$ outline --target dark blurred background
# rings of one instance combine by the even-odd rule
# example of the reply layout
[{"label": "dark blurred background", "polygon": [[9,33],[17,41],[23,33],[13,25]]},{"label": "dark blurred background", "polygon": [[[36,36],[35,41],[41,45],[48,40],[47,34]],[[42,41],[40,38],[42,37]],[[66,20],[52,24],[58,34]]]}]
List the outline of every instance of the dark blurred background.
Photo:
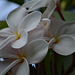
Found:
[{"label": "dark blurred background", "polygon": [[[6,20],[6,18],[9,12],[21,5],[26,2],[30,0],[0,0],[0,22],[2,20]],[[75,12],[75,0],[60,0],[60,4],[58,5],[60,5],[60,9],[63,10],[65,10]]]},{"label": "dark blurred background", "polygon": [[61,10],[68,10],[75,11],[75,0],[60,0],[60,6]]},{"label": "dark blurred background", "polygon": [[[75,10],[75,0],[60,0],[60,8],[63,10]],[[26,2],[30,0],[7,0],[10,1],[17,3],[21,5],[26,1]]]}]

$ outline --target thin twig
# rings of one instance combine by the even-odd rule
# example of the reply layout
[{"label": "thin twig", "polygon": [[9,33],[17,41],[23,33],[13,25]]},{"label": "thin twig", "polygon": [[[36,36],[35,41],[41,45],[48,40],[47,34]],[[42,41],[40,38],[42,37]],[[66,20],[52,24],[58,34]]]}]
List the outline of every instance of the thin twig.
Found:
[{"label": "thin twig", "polygon": [[60,10],[59,6],[57,6],[56,9],[59,14],[61,18],[61,19],[65,21],[65,20]]}]

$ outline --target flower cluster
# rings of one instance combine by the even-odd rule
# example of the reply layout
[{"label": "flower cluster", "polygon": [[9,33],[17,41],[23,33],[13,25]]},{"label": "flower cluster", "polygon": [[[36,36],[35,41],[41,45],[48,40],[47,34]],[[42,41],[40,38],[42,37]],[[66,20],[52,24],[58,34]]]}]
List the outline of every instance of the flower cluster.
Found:
[{"label": "flower cluster", "polygon": [[[75,22],[67,22],[54,18],[51,16],[53,13],[56,7],[57,1],[55,0],[32,0],[28,2],[23,4],[24,5],[20,6],[14,10],[9,13],[7,17],[6,21],[8,25],[8,28],[3,28],[5,29],[0,30],[0,58],[2,58],[5,60],[1,62],[0,63],[0,75],[5,75],[11,68],[12,72],[12,75],[29,75],[30,73],[29,68],[29,64],[33,64],[38,63],[43,60],[47,53],[49,48],[51,48],[56,52],[59,54],[63,55],[67,55],[71,54],[75,52]],[[39,11],[33,11],[36,9],[41,8],[43,7],[47,7],[43,14]],[[28,9],[28,10],[26,9],[27,7]]]}]

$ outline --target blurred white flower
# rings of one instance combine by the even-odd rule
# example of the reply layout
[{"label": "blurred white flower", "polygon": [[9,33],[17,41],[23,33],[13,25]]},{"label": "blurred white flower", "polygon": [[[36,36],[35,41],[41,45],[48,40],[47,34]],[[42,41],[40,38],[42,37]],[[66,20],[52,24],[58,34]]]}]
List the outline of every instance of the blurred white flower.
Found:
[{"label": "blurred white flower", "polygon": [[13,10],[19,6],[18,4],[11,2],[10,2],[6,0],[0,0],[0,15],[1,13],[0,17],[0,21],[5,20],[6,20],[6,18],[9,12]]},{"label": "blurred white flower", "polygon": [[[2,50],[0,50],[0,58],[4,58],[5,60],[1,62],[0,63],[0,75],[5,75],[11,68],[12,74],[13,75],[29,75],[30,71],[29,70],[29,65],[27,64],[34,64],[39,62],[43,60],[46,55],[48,51],[48,47],[49,45],[45,40],[37,39],[39,40],[34,40],[29,43],[22,48],[18,50],[14,49],[9,45],[8,44],[7,48],[5,48]],[[6,58],[8,59],[5,59]]]}]

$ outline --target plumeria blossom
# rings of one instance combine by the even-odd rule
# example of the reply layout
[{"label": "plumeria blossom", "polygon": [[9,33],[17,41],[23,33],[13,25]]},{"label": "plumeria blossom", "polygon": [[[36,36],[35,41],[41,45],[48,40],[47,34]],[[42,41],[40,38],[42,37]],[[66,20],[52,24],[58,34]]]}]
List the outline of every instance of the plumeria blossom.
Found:
[{"label": "plumeria blossom", "polygon": [[53,13],[56,7],[56,1],[54,0],[32,0],[30,1],[29,1],[24,4],[23,3],[23,7],[28,8],[30,7],[31,8],[27,11],[29,12],[42,7],[47,7],[42,16],[42,18],[39,25],[40,27],[40,25],[43,26],[44,30],[44,33],[47,37],[48,34],[46,33],[50,32],[49,27],[50,29],[50,22],[51,22],[49,18],[50,18],[50,17]]},{"label": "plumeria blossom", "polygon": [[29,70],[29,64],[38,63],[43,60],[47,53],[49,44],[44,40],[42,39],[43,40],[40,39],[36,39],[38,40],[34,40],[28,43],[26,44],[28,45],[26,45],[22,48],[18,50],[17,49],[13,49],[10,45],[6,45],[9,46],[10,49],[4,48],[2,49],[4,50],[0,50],[0,58],[3,58],[5,60],[1,62],[0,63],[0,75],[5,75],[11,68],[11,71],[12,75],[29,75],[30,71]]},{"label": "plumeria blossom", "polygon": [[71,54],[75,52],[75,22],[65,22],[61,20],[55,19],[56,18],[52,19],[52,21],[50,25],[51,34],[52,34],[50,38],[51,39],[49,43],[51,48],[56,52],[59,54],[63,55],[67,55]]},{"label": "plumeria blossom", "polygon": [[41,19],[41,14],[42,16],[41,12],[37,11],[35,11],[29,14],[27,14],[27,10],[23,7],[19,6],[21,7],[19,7],[16,9],[10,12],[7,17],[7,20],[6,20],[9,27],[10,28],[7,28],[0,30],[0,37],[5,36],[3,37],[7,37],[0,45],[0,49],[1,49],[7,45],[8,43],[12,42],[11,45],[13,48],[20,48],[24,46],[27,42],[28,38],[28,32],[29,32],[37,27]]},{"label": "plumeria blossom", "polygon": [[[56,7],[56,0],[32,0],[30,1],[29,1],[24,4],[23,3],[23,7],[27,8],[31,8],[27,11],[29,12],[42,7],[47,7],[42,16],[42,18],[40,22],[39,26],[43,26],[44,30],[44,36],[51,36],[50,35],[46,33],[50,33],[50,22],[51,22],[49,18],[50,18],[54,11]],[[44,38],[45,38],[46,37],[44,37]]]}]

